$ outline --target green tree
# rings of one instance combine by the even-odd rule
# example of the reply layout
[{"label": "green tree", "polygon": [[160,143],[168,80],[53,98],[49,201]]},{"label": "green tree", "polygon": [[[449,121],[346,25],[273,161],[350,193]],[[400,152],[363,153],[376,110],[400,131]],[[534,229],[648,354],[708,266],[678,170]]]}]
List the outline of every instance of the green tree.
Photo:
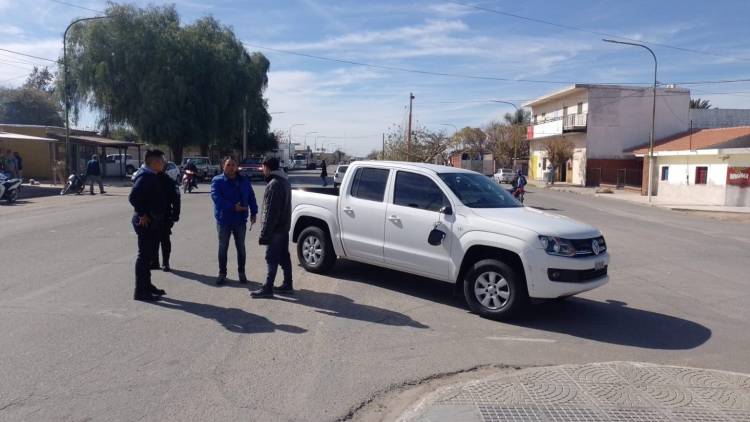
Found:
[{"label": "green tree", "polygon": [[181,159],[183,148],[188,145],[199,145],[206,151],[210,145],[224,149],[238,147],[242,138],[242,109],[247,108],[249,142],[269,142],[268,128],[270,120],[262,94],[267,84],[268,59],[257,53],[250,56],[231,30],[211,17],[202,18],[187,26],[182,26],[174,6],[140,8],[130,5],[110,4],[106,11],[109,19],[85,22],[72,28],[68,43],[69,85],[74,121],[78,118],[82,107],[87,106],[100,111],[102,118],[100,124],[108,131],[110,126],[125,125],[133,128],[145,142],[169,145],[176,159]]},{"label": "green tree", "polygon": [[54,76],[46,66],[41,68],[34,66],[24,85],[24,88],[34,89],[50,93],[53,93],[55,88],[54,81]]},{"label": "green tree", "polygon": [[61,115],[61,109],[60,105],[50,93],[32,88],[19,88],[17,89],[0,89],[0,123],[36,125],[55,126],[59,126],[63,125],[63,119]]},{"label": "green tree", "polygon": [[483,130],[479,128],[468,127],[464,127],[454,135],[456,145],[465,153],[476,156],[483,151],[487,152],[486,147],[487,136]]},{"label": "green tree", "polygon": [[407,151],[406,130],[400,125],[391,126],[386,134],[386,146],[384,155],[387,160],[423,162],[428,162],[433,163],[436,159],[440,162],[444,161],[448,149],[452,143],[452,139],[446,136],[444,132],[435,132],[417,124],[412,130],[411,144],[409,156],[407,159]]},{"label": "green tree", "polygon": [[710,109],[711,105],[709,100],[704,100],[700,98],[692,99],[691,97],[690,102],[690,108],[693,109]]},{"label": "green tree", "polygon": [[517,160],[527,160],[529,157],[529,146],[526,140],[526,127],[530,121],[530,113],[520,108],[517,112],[504,114],[504,122],[492,121],[483,129],[487,136],[487,149],[492,152],[497,164],[502,167],[512,167],[514,164],[514,158]]},{"label": "green tree", "polygon": [[547,158],[551,161],[556,171],[566,165],[568,160],[569,160],[573,157],[574,149],[574,144],[570,140],[562,138],[555,138],[546,142],[544,146],[547,154]]}]

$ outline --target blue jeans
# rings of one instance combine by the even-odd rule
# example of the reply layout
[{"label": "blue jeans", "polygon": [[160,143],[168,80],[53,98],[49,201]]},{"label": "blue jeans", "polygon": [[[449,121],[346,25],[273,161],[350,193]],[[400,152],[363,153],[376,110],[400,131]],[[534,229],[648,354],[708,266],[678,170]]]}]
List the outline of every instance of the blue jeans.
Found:
[{"label": "blue jeans", "polygon": [[273,234],[267,247],[265,259],[267,263],[267,278],[265,284],[265,288],[271,289],[274,283],[279,264],[282,268],[284,276],[283,282],[288,285],[292,284],[292,267],[291,260],[288,248],[289,246],[289,232],[277,233]]},{"label": "blue jeans", "polygon": [[235,246],[237,250],[238,269],[238,273],[243,274],[245,273],[246,252],[245,247],[246,223],[232,225],[221,225],[217,224],[217,229],[219,241],[219,249],[218,253],[219,265],[219,273],[223,275],[227,275],[227,252],[228,252],[230,236],[234,237]]}]

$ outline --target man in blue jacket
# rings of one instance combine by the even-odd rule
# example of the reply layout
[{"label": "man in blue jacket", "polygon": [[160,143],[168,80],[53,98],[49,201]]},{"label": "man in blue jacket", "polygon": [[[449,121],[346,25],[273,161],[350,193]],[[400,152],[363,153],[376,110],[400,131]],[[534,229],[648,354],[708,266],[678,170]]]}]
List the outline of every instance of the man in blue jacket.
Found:
[{"label": "man in blue jacket", "polygon": [[243,284],[247,283],[245,272],[246,253],[245,248],[245,237],[247,230],[246,224],[249,216],[251,224],[255,223],[258,210],[257,203],[249,180],[238,172],[238,163],[233,157],[226,157],[223,161],[223,173],[214,177],[211,183],[211,196],[214,203],[214,214],[216,219],[219,242],[218,258],[219,262],[219,274],[216,280],[217,287],[225,283],[227,274],[227,255],[230,236],[234,237],[235,246],[237,251],[239,282]]},{"label": "man in blue jacket", "polygon": [[86,173],[86,178],[90,185],[90,195],[95,195],[94,190],[94,182],[97,182],[99,186],[100,194],[104,194],[105,192],[103,186],[101,175],[101,169],[100,164],[98,159],[98,155],[94,154],[91,159],[87,162]]}]

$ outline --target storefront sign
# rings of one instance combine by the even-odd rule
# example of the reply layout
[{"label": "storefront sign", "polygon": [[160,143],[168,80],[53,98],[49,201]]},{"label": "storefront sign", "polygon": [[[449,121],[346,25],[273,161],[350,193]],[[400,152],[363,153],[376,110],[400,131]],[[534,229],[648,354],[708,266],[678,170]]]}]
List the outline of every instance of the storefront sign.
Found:
[{"label": "storefront sign", "polygon": [[728,167],[727,174],[727,185],[743,187],[750,187],[750,167]]}]

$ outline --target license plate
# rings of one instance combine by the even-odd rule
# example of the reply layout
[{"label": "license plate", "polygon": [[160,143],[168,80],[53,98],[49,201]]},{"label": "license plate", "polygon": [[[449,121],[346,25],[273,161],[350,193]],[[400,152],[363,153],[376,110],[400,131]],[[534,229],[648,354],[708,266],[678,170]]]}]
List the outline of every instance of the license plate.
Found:
[{"label": "license plate", "polygon": [[599,261],[595,262],[595,270],[600,270],[604,269],[605,265],[605,262],[603,261]]}]

